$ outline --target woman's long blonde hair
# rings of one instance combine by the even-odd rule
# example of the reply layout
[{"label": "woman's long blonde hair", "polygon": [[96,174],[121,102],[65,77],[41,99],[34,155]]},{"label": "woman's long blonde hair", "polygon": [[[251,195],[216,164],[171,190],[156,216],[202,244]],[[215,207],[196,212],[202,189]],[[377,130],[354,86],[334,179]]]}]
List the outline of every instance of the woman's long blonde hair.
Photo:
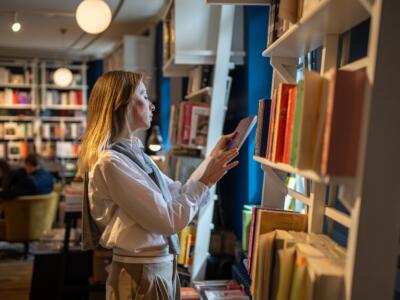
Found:
[{"label": "woman's long blonde hair", "polygon": [[139,73],[120,71],[112,71],[104,74],[98,79],[93,88],[90,95],[88,107],[87,126],[86,130],[83,136],[81,148],[78,161],[79,173],[82,175],[91,169],[98,159],[101,153],[119,136],[126,126],[126,113],[130,97],[136,90],[138,86],[143,79],[143,75]]}]

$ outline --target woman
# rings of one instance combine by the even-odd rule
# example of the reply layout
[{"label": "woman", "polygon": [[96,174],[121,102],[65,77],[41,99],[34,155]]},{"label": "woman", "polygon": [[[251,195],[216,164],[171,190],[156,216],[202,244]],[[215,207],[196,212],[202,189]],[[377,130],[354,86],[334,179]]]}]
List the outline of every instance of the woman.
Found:
[{"label": "woman", "polygon": [[214,184],[230,169],[237,165],[238,161],[230,162],[238,153],[237,149],[223,150],[234,134],[222,137],[210,155],[194,173],[185,185],[175,182],[160,172],[143,152],[143,144],[132,134],[137,130],[150,128],[153,113],[155,106],[149,101],[142,74],[120,71],[113,71],[105,74],[98,79],[91,93],[89,104],[87,129],[83,138],[79,162],[80,173],[89,172],[88,197],[91,216],[100,232],[99,242],[103,247],[113,249],[113,258],[107,282],[106,299],[180,299],[179,284],[176,269],[176,255],[179,251],[176,234],[190,223],[200,207],[209,201],[209,188]]}]

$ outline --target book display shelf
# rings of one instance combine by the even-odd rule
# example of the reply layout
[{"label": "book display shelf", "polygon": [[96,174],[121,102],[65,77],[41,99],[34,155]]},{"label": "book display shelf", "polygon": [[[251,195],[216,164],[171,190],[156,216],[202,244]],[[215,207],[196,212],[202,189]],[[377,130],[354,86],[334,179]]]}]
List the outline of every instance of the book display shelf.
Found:
[{"label": "book display shelf", "polygon": [[[301,147],[298,161],[290,157],[271,157],[268,148],[263,155],[254,156],[254,160],[259,162],[264,172],[262,207],[283,209],[285,196],[289,195],[304,203],[308,217],[308,230],[310,234],[323,233],[326,221],[328,235],[332,234],[332,223],[338,223],[348,228],[348,236],[344,267],[344,299],[393,299],[394,292],[395,272],[397,264],[399,231],[398,200],[399,187],[394,178],[399,160],[397,153],[400,147],[396,132],[400,124],[392,110],[399,110],[400,104],[396,100],[395,76],[399,67],[398,59],[393,63],[400,47],[397,39],[394,43],[396,15],[400,8],[399,3],[382,0],[322,0],[318,1],[298,1],[309,5],[287,29],[271,38],[262,55],[270,57],[273,68],[273,86],[279,95],[283,86],[290,88],[296,84],[296,68],[300,59],[316,48],[322,47],[322,58],[320,74],[304,74],[302,85],[304,118],[306,111],[318,111],[318,118],[323,119],[317,126],[322,129],[316,136],[317,143],[315,152],[313,164],[306,163],[304,159],[308,145]],[[367,56],[344,66],[338,66],[339,36],[370,17],[370,26]],[[328,105],[306,108],[313,93],[310,82],[312,76],[326,82]],[[285,181],[289,173],[308,182],[304,193],[288,187]],[[364,84],[353,89],[358,95],[352,94],[351,80],[360,75],[364,78]],[[344,117],[341,122],[350,125],[337,135],[333,134],[340,126],[335,119],[340,112]],[[340,155],[340,149],[351,149],[353,161],[345,161],[345,157]],[[349,213],[336,209],[335,203],[338,199]],[[346,141],[346,137],[355,132],[352,141],[341,145],[338,141]],[[348,101],[339,113],[339,101],[347,97]],[[303,121],[301,138],[306,138],[307,125]],[[277,34],[270,29],[277,20],[270,20],[269,34]],[[306,123],[313,123],[313,115],[307,115]],[[353,104],[360,98],[362,104],[355,109]],[[356,114],[355,120],[349,120],[349,112]],[[284,99],[274,93],[270,99]],[[297,105],[300,82],[297,82]],[[239,1],[248,4],[257,4],[250,1]],[[276,1],[271,0],[272,11]],[[349,85],[344,89],[338,89],[342,85]],[[331,70],[338,70],[333,76]],[[289,2],[281,0],[281,5]],[[291,108],[289,103],[287,117]],[[278,131],[272,135],[279,135]]]},{"label": "book display shelf", "polygon": [[[40,111],[38,123],[39,128],[37,146],[43,157],[60,162],[64,169],[64,177],[69,178],[73,177],[76,171],[76,160],[78,155],[80,144],[80,138],[84,131],[86,124],[85,114],[87,110],[87,101],[86,64],[82,63],[64,64],[59,62],[43,61],[40,64],[40,72],[41,76],[40,85],[41,96]],[[66,67],[71,71],[73,76],[72,83],[66,87],[57,86],[53,80],[53,75],[56,69],[61,67]]]},{"label": "book display shelf", "polygon": [[0,158],[11,160],[17,160],[22,156],[29,152],[34,146],[34,128],[37,115],[38,92],[37,87],[37,77],[38,75],[37,64],[35,60],[12,59],[8,58],[1,58],[0,61]]},{"label": "book display shelf", "polygon": [[[232,40],[240,38],[240,33],[233,38],[234,21],[238,13],[233,6],[220,7],[207,5],[203,0],[176,0],[171,2],[163,18],[163,75],[169,77],[189,77],[188,90],[179,105],[173,105],[171,110],[169,135],[173,147],[172,164],[176,164],[177,169],[186,164],[186,172],[193,171],[200,162],[201,158],[209,154],[222,134],[230,86],[229,69],[234,67],[234,63],[243,63],[243,50],[230,50],[241,43]],[[211,191],[211,201],[205,206],[201,208],[195,222],[195,228],[189,226],[181,232],[181,247],[191,253],[190,257],[178,257],[178,262],[189,265],[188,270],[191,280],[204,279],[209,247],[210,238],[213,227],[212,221],[214,202],[217,198],[214,187]],[[185,156],[178,157],[191,152],[196,154],[198,158],[189,158]],[[226,53],[233,53],[230,58]]]},{"label": "book display shelf", "polygon": [[[75,164],[79,147],[79,139],[85,126],[85,113],[87,106],[86,63],[68,65],[35,59],[17,59],[5,58],[0,60],[0,157],[9,160],[18,162],[29,153],[36,151],[47,160],[60,162],[65,169],[62,173],[62,177],[73,176],[76,168]],[[52,79],[54,71],[60,66],[66,66],[73,72],[73,83],[67,87],[60,87],[55,84]]]}]

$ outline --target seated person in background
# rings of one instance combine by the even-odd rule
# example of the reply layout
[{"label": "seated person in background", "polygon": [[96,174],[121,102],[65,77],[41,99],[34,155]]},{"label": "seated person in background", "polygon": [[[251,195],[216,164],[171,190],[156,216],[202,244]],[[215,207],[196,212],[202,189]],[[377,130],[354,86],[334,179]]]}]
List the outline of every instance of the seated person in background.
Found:
[{"label": "seated person in background", "polygon": [[0,187],[1,185],[0,194],[0,199],[9,199],[24,195],[34,194],[35,190],[33,183],[30,179],[25,169],[21,168],[17,170],[13,171],[7,161],[0,159]]},{"label": "seated person in background", "polygon": [[54,181],[54,177],[40,166],[38,160],[38,156],[35,154],[29,154],[25,160],[25,169],[29,176],[29,177],[33,184],[34,188],[34,195],[47,194],[52,192],[53,188]]}]

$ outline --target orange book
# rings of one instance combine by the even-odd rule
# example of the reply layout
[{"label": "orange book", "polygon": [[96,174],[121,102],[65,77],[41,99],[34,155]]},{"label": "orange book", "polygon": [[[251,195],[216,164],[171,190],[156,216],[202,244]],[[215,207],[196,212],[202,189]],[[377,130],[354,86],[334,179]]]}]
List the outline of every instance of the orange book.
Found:
[{"label": "orange book", "polygon": [[190,233],[187,237],[187,240],[185,252],[185,258],[184,265],[192,265],[193,261],[193,257],[195,241],[195,235]]},{"label": "orange book", "polygon": [[293,125],[295,108],[297,89],[297,87],[293,87],[289,89],[289,98],[287,116],[286,120],[285,133],[284,144],[283,159],[282,163],[288,164],[290,163],[291,145],[293,129]]},{"label": "orange book", "polygon": [[285,135],[285,130],[287,114],[289,97],[289,90],[297,85],[289,84],[281,83],[278,90],[277,95],[276,109],[275,118],[274,131],[275,131],[274,135],[274,139],[272,151],[272,161],[277,162],[282,162],[283,160],[284,141]]},{"label": "orange book", "polygon": [[358,149],[360,137],[362,116],[366,81],[366,74],[364,70],[354,71],[350,71],[336,70],[333,74],[332,78],[330,82],[327,103],[327,110],[322,152],[321,167],[321,174],[326,174],[340,176],[355,176],[357,167],[358,153]]}]

